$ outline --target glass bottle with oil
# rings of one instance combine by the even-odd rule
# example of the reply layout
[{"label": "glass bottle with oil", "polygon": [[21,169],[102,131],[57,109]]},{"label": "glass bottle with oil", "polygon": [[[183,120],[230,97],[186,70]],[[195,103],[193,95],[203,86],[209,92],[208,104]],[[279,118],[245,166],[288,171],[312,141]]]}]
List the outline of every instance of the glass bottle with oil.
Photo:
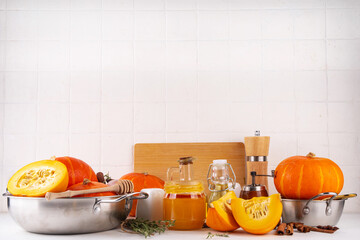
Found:
[{"label": "glass bottle with oil", "polygon": [[[236,178],[236,176],[231,166],[227,161],[226,159],[220,159],[216,160],[213,160],[213,163],[209,165],[209,168],[207,176],[208,189],[211,192],[207,200],[208,205],[209,207],[210,203],[217,200],[227,193],[227,191],[231,188],[235,188]],[[230,170],[232,172],[233,178],[231,178],[229,174]]]}]

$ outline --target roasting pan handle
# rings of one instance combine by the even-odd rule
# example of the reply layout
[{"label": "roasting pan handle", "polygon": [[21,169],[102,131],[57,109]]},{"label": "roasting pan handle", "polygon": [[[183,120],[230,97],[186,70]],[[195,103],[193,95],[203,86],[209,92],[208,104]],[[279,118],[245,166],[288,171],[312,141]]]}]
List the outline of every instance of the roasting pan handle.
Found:
[{"label": "roasting pan handle", "polygon": [[[124,195],[123,195],[115,199],[97,199],[96,198],[95,203],[93,206],[93,211],[95,214],[99,213],[101,209],[100,204],[103,203],[114,203],[119,202],[126,199],[132,200],[139,199],[146,199],[148,198],[148,194],[143,192],[134,192],[136,193],[132,193]],[[134,196],[137,195],[139,196]]]},{"label": "roasting pan handle", "polygon": [[325,192],[317,195],[308,200],[308,201],[304,207],[303,209],[303,213],[304,215],[308,215],[310,212],[310,208],[308,206],[312,200],[316,199],[321,196],[328,195],[332,195],[332,197],[330,199],[326,200],[326,206],[327,204],[325,211],[326,216],[330,216],[332,213],[331,203],[333,199],[337,196],[337,193],[331,192]]}]

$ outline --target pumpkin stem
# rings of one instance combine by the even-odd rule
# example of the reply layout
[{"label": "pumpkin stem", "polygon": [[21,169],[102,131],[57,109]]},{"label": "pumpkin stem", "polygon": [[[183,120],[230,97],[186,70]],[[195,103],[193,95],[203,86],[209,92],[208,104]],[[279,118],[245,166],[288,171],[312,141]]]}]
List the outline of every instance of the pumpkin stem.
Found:
[{"label": "pumpkin stem", "polygon": [[148,174],[148,172],[144,172],[144,175],[147,176]]},{"label": "pumpkin stem", "polygon": [[86,185],[90,183],[92,181],[86,178],[85,177],[82,184],[85,185]]},{"label": "pumpkin stem", "polygon": [[316,156],[314,153],[310,152],[306,155],[306,157],[312,158]]}]

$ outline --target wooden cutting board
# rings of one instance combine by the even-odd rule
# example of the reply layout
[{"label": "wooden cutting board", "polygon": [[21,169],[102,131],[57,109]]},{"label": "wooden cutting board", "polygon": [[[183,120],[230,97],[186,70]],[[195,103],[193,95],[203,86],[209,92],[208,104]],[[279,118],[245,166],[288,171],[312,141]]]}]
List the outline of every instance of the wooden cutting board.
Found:
[{"label": "wooden cutting board", "polygon": [[244,144],[240,142],[214,142],[212,143],[141,143],[135,144],[134,151],[134,172],[145,172],[159,177],[165,181],[167,180],[167,169],[171,167],[178,167],[179,165],[177,161],[181,157],[191,156],[197,159],[193,163],[194,178],[202,181],[207,190],[207,174],[209,165],[216,159],[227,159],[233,168],[236,175],[236,182],[240,183],[242,187],[245,183],[245,153]]}]

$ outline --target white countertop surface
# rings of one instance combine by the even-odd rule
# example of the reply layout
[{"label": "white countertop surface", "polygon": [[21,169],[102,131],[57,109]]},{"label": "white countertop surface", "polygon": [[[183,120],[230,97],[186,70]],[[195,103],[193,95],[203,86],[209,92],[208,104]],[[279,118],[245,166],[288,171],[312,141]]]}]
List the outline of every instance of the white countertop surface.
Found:
[{"label": "white countertop surface", "polygon": [[[213,237],[212,240],[243,239],[253,238],[260,239],[284,239],[282,238],[292,239],[360,239],[360,214],[354,214],[344,213],[338,225],[340,229],[333,234],[320,233],[316,232],[304,233],[300,233],[295,230],[293,236],[281,236],[275,235],[275,230],[265,235],[253,235],[245,233],[244,231],[240,229],[229,234],[229,238],[219,237]],[[73,235],[48,235],[36,234],[27,232],[17,225],[8,213],[0,213],[0,239],[24,239],[28,240],[37,239],[53,239],[57,240],[68,239],[94,239],[98,240],[115,239],[145,239],[141,235],[125,233],[118,229],[97,233]],[[216,233],[217,232],[210,229],[201,229],[203,230],[191,231],[171,231],[169,230],[162,234],[158,235],[159,234],[147,239],[177,239],[182,240],[186,239],[190,240],[195,239],[206,239],[208,232]]]}]

